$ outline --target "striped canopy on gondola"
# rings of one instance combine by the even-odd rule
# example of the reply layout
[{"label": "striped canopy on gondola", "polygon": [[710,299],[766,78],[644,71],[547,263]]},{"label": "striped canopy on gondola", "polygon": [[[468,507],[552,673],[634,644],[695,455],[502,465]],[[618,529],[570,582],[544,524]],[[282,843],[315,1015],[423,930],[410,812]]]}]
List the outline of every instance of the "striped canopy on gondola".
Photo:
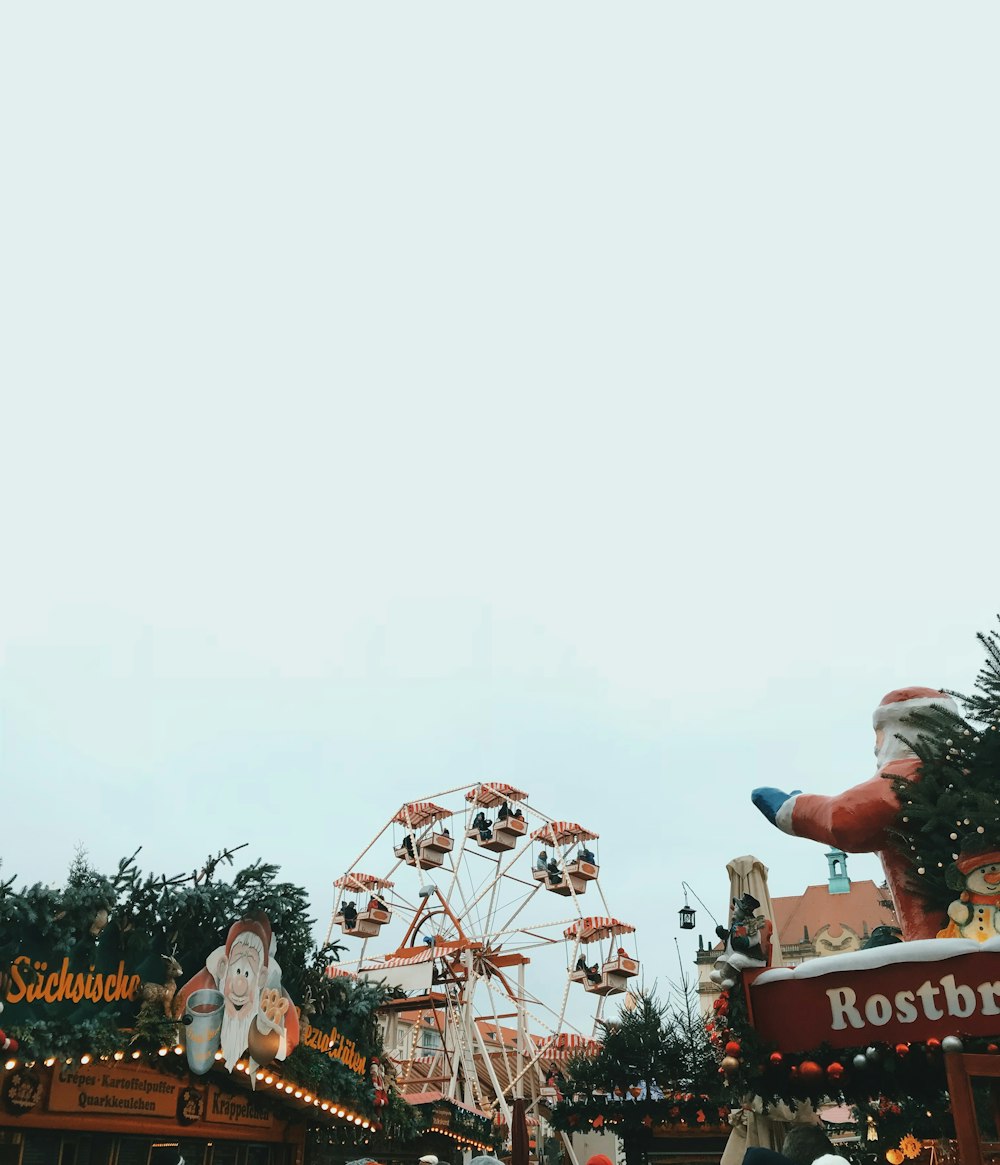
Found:
[{"label": "striped canopy on gondola", "polygon": [[489,782],[478,785],[466,793],[466,800],[478,806],[491,808],[500,806],[506,801],[522,801],[529,795],[507,783],[499,782]]},{"label": "striped canopy on gondola", "polygon": [[363,970],[368,971],[415,965],[431,961],[437,956],[433,947],[429,947],[413,955],[401,956],[388,956],[366,962]]},{"label": "striped canopy on gondola", "polygon": [[452,811],[429,801],[408,803],[402,807],[393,818],[394,822],[417,828],[452,816]]},{"label": "striped canopy on gondola", "polygon": [[635,927],[629,924],[610,917],[598,916],[589,916],[577,920],[564,930],[564,939],[575,939],[583,943],[587,943],[625,934],[634,933]]},{"label": "striped canopy on gondola", "polygon": [[539,1049],[539,1059],[546,1063],[555,1062],[563,1062],[580,1057],[592,1058],[598,1054],[601,1046],[600,1041],[574,1033],[560,1033],[543,1042]]},{"label": "striped canopy on gondola", "polygon": [[555,821],[540,827],[532,832],[531,838],[551,845],[558,844],[568,844],[598,839],[598,834],[576,823],[564,821]]},{"label": "striped canopy on gondola", "polygon": [[359,872],[349,872],[334,881],[333,886],[337,888],[359,891],[370,891],[378,889],[389,889],[395,885],[392,881],[370,874]]}]

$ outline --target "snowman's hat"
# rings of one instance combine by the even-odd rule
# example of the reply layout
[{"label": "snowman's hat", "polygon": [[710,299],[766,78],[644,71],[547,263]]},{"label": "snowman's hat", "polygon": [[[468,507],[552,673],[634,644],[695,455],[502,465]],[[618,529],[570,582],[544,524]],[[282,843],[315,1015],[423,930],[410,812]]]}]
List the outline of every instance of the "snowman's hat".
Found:
[{"label": "snowman's hat", "polygon": [[959,856],[955,863],[955,867],[964,877],[979,867],[994,864],[1000,865],[1000,851],[995,842],[988,842],[984,839],[976,837],[975,840],[969,839],[963,846]]}]

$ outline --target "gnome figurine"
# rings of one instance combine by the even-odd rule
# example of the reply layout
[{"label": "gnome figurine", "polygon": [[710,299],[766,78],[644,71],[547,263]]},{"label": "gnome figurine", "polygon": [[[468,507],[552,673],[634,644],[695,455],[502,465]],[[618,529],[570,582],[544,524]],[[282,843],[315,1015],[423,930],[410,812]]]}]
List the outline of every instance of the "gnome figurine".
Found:
[{"label": "gnome figurine", "polygon": [[733,988],[741,971],[751,968],[759,968],[768,966],[772,925],[766,917],[755,914],[761,903],[747,892],[733,901],[732,920],[728,929],[721,926],[716,927],[716,934],[725,944],[725,949],[716,962],[709,978],[724,988]]}]

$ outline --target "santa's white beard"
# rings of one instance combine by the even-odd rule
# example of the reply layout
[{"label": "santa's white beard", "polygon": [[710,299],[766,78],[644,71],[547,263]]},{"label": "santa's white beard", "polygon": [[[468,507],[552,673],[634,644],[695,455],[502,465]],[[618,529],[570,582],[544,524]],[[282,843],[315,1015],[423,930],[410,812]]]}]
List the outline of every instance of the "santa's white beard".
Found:
[{"label": "santa's white beard", "polygon": [[227,1070],[232,1071],[235,1064],[248,1048],[248,1040],[250,1027],[255,1017],[255,1010],[247,1006],[234,1017],[227,1013],[224,1017],[220,1035],[220,1043]]}]

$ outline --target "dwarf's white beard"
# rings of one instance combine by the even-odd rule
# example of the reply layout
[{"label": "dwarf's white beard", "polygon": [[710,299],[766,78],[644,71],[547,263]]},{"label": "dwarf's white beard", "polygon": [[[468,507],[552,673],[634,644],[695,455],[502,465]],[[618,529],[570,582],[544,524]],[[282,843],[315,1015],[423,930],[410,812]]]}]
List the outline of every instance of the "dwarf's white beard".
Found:
[{"label": "dwarf's white beard", "polygon": [[235,1064],[247,1050],[249,1031],[256,1014],[256,1010],[247,1006],[236,1016],[224,1015],[220,1036],[220,1043],[227,1070],[232,1071]]}]

